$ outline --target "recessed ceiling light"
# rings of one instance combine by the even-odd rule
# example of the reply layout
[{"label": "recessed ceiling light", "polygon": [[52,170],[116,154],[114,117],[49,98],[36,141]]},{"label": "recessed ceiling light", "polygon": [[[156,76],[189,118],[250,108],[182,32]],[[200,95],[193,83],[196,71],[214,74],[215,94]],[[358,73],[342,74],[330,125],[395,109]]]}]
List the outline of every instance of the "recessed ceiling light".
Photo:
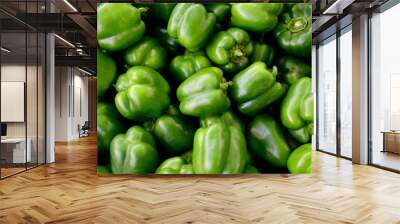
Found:
[{"label": "recessed ceiling light", "polygon": [[335,13],[337,10],[338,5],[341,1],[342,0],[337,0],[332,4],[325,10],[324,11],[322,14],[326,14],[333,13],[332,11],[333,9]]},{"label": "recessed ceiling light", "polygon": [[4,47],[1,47],[1,49],[0,47],[1,51],[3,51],[7,53],[10,53],[12,51]]},{"label": "recessed ceiling light", "polygon": [[63,0],[65,4],[67,4],[73,11],[78,12],[78,10],[67,0]]},{"label": "recessed ceiling light", "polygon": [[53,35],[68,45],[73,48],[75,48],[75,44],[74,46],[73,44],[62,37],[56,34]]},{"label": "recessed ceiling light", "polygon": [[84,73],[90,76],[91,76],[93,75],[89,72],[79,67],[77,67],[78,69],[79,70]]}]

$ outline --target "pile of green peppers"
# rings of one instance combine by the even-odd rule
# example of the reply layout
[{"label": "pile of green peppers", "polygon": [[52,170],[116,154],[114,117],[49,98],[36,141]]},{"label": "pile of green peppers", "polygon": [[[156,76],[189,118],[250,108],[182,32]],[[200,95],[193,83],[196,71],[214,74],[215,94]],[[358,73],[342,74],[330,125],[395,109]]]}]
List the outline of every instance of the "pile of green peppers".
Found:
[{"label": "pile of green peppers", "polygon": [[97,84],[98,104],[97,109],[98,173],[105,174],[216,174],[283,173],[310,173],[312,168],[312,149],[311,142],[314,124],[314,101],[311,76],[311,4],[305,3],[292,4],[276,3],[211,3],[207,4],[189,3],[157,3],[151,4],[103,3],[98,5],[97,18]]}]

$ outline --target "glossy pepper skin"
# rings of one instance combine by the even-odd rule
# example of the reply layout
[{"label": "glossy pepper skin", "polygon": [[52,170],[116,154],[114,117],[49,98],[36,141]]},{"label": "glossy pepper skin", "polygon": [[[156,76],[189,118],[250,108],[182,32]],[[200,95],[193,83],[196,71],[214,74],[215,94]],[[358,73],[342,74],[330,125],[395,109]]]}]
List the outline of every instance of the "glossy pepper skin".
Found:
[{"label": "glossy pepper skin", "polygon": [[219,115],[228,110],[230,106],[230,101],[225,92],[228,85],[225,81],[222,70],[215,67],[209,67],[201,70],[191,76],[182,83],[179,86],[176,93],[177,97],[180,102],[179,109],[183,114],[192,116],[201,117]]},{"label": "glossy pepper skin", "polygon": [[216,17],[216,30],[223,30],[224,26],[225,28],[228,22],[229,22],[229,18],[228,18],[230,14],[231,8],[230,4],[222,3],[208,3],[210,4],[206,4],[205,6],[208,12],[212,12]]},{"label": "glossy pepper skin", "polygon": [[174,3],[159,3],[155,4],[148,4],[148,6],[150,9],[151,15],[165,23],[168,23],[169,18],[176,4]]},{"label": "glossy pepper skin", "polygon": [[99,49],[97,49],[97,72],[98,70],[97,77],[97,96],[100,97],[104,96],[104,95],[109,88],[113,82],[117,75],[117,67],[115,61],[109,56],[105,53],[103,52]]},{"label": "glossy pepper skin", "polygon": [[311,66],[301,60],[298,59],[294,57],[289,56],[285,56],[281,58],[280,58],[278,62],[279,74],[278,76],[286,83],[289,85],[291,85],[296,81],[301,78],[305,76],[307,77],[311,77]]},{"label": "glossy pepper skin", "polygon": [[229,73],[234,73],[241,70],[249,64],[250,58],[253,52],[253,45],[251,39],[249,35],[245,30],[238,28],[230,28],[225,31],[221,31],[214,35],[206,47],[206,51],[207,55],[211,60],[225,71]]},{"label": "glossy pepper skin", "polygon": [[219,23],[220,23],[227,19],[228,14],[229,15],[231,7],[229,4],[223,3],[209,3],[211,4],[206,4],[205,6],[208,12],[212,12],[216,17],[216,21]]},{"label": "glossy pepper skin", "polygon": [[258,32],[268,32],[274,29],[278,22],[278,16],[281,12],[283,8],[283,3],[232,3],[231,14],[232,14],[231,21],[232,25],[249,31]]},{"label": "glossy pepper skin", "polygon": [[200,70],[207,67],[211,67],[212,65],[210,61],[206,56],[199,54],[192,54],[187,52],[183,55],[181,55],[174,57],[170,64],[169,70],[174,79],[180,83],[182,82]]},{"label": "glossy pepper skin", "polygon": [[252,165],[248,164],[245,169],[244,173],[249,174],[257,174],[261,172],[257,169],[257,168]]},{"label": "glossy pepper skin", "polygon": [[142,66],[136,66],[131,68],[124,74],[119,76],[115,86],[118,92],[115,98],[115,105],[119,112],[127,119],[137,121],[143,121],[160,116],[164,110],[169,106],[170,102],[169,94],[170,92],[170,87],[166,80],[156,71],[150,68]]},{"label": "glossy pepper skin", "polygon": [[253,62],[260,61],[265,63],[266,65],[271,66],[273,62],[274,56],[274,49],[269,45],[264,43],[256,42],[254,45],[254,51],[252,55],[251,60]]},{"label": "glossy pepper skin", "polygon": [[246,141],[243,133],[238,127],[227,124],[220,119],[210,118],[203,118],[202,127],[197,130],[194,138],[193,155],[192,159],[194,171],[197,174],[234,174],[243,173],[243,172],[248,161],[248,154],[246,146]]},{"label": "glossy pepper skin", "polygon": [[115,136],[111,143],[111,149],[110,153],[111,159],[111,169],[114,174],[143,174],[150,173],[154,172],[157,167],[158,162],[159,158],[156,148],[155,142],[152,136],[149,132],[145,131],[141,126],[134,126],[130,128],[126,133]]},{"label": "glossy pepper skin", "polygon": [[224,112],[220,117],[221,120],[226,124],[230,126],[234,126],[241,130],[243,134],[244,132],[245,134],[245,126],[242,121],[238,118],[236,114],[229,110],[229,111]]},{"label": "glossy pepper skin", "polygon": [[109,166],[99,165],[98,164],[96,171],[97,169],[97,174],[104,175],[104,174],[108,175],[106,174],[111,174],[111,170]]},{"label": "glossy pepper skin", "polygon": [[118,51],[123,49],[139,41],[143,37],[145,30],[145,26],[141,18],[141,13],[142,9],[138,9],[130,4],[128,3],[102,3],[97,8],[97,37],[98,43],[100,47],[109,51]]},{"label": "glossy pepper skin", "polygon": [[109,153],[110,144],[112,140],[116,135],[124,132],[125,130],[122,120],[121,116],[112,104],[103,102],[98,102],[97,105],[97,142],[98,150],[99,154],[104,155],[108,155]]},{"label": "glossy pepper skin", "polygon": [[219,116],[208,116],[210,117],[200,119],[200,125],[201,127],[205,127],[212,123],[213,122],[217,122],[221,121],[229,126],[233,126],[235,127],[243,133],[245,133],[245,127],[243,123],[237,116],[237,115],[232,112],[233,111],[228,110],[221,115]]},{"label": "glossy pepper skin", "polygon": [[311,144],[304,144],[295,149],[290,155],[287,162],[287,166],[290,172],[290,173],[294,174],[311,173],[312,167],[312,148]]},{"label": "glossy pepper skin", "polygon": [[285,50],[288,54],[304,58],[308,58],[311,56],[312,34],[311,30],[312,28],[312,22],[311,18],[312,12],[312,7],[310,3],[303,3],[294,5],[289,12],[282,14],[283,22],[279,23],[274,31],[274,35],[279,44],[281,48]]},{"label": "glossy pepper skin", "polygon": [[257,156],[265,161],[269,164],[275,167],[280,168],[286,168],[286,164],[290,153],[290,148],[285,139],[280,126],[278,122],[274,120],[274,118],[269,115],[260,115],[255,117],[251,123],[250,123],[248,135],[248,142],[251,149]]},{"label": "glossy pepper skin", "polygon": [[216,21],[216,16],[212,13],[208,13],[206,9],[202,4],[186,3],[178,3],[173,10],[169,19],[167,30],[169,35],[177,39],[180,44],[190,51],[197,51],[203,47],[212,33],[214,29]]},{"label": "glossy pepper skin", "polygon": [[255,62],[234,76],[232,81],[233,81],[231,88],[231,95],[238,104],[238,108],[241,113],[247,115],[254,115],[260,112],[269,105],[282,97],[286,91],[286,87],[280,83],[276,81],[276,77],[277,73],[276,67],[271,71],[267,69],[265,63],[261,62]]},{"label": "glossy pepper skin", "polygon": [[161,44],[168,52],[169,53],[174,55],[179,54],[182,50],[183,52],[183,47],[179,44],[176,38],[170,36],[168,33],[166,28],[159,26],[158,26],[153,29],[152,28],[152,32]]},{"label": "glossy pepper skin", "polygon": [[298,141],[301,143],[305,143],[310,142],[313,131],[314,110],[313,108],[314,102],[312,90],[312,83],[311,78],[307,77],[303,77],[298,80],[290,86],[287,94],[283,100],[281,106],[281,110],[280,112],[282,123],[285,127],[289,129],[289,133]]},{"label": "glossy pepper skin", "polygon": [[140,65],[149,67],[159,71],[163,69],[166,65],[167,55],[166,51],[155,38],[146,36],[139,41],[139,42],[132,46],[127,49],[124,53],[124,58],[126,63],[131,66],[136,66]]},{"label": "glossy pepper skin", "polygon": [[159,146],[166,150],[170,154],[174,154],[174,155],[182,153],[192,148],[193,144],[193,139],[195,131],[195,127],[188,122],[188,120],[183,117],[175,106],[170,106],[166,113],[153,122],[149,122],[145,124],[150,132],[152,133],[156,140],[159,144]]},{"label": "glossy pepper skin", "polygon": [[189,164],[183,157],[177,156],[178,157],[173,157],[166,160],[157,168],[156,173],[157,174],[193,174],[193,169],[192,164]]}]

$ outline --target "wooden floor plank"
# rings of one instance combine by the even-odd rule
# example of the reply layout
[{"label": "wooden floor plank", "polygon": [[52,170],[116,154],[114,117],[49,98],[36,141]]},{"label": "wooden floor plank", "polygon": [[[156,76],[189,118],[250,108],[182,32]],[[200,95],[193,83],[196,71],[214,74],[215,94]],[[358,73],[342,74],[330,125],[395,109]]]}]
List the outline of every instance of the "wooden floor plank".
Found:
[{"label": "wooden floor plank", "polygon": [[314,173],[310,175],[276,175],[220,177],[137,177],[117,176],[99,177],[96,173],[96,138],[91,137],[66,144],[56,144],[56,163],[40,167],[0,181],[0,223],[158,223],[367,223],[400,223],[400,175],[368,166],[354,165],[351,162],[318,152],[314,152]]}]

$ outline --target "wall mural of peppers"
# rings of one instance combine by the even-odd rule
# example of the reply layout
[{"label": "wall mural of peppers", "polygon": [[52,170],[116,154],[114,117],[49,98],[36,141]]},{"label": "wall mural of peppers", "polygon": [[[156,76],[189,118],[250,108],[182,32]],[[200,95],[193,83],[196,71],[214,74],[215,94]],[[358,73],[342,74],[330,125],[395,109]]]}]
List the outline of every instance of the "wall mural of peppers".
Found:
[{"label": "wall mural of peppers", "polygon": [[97,16],[97,68],[98,104],[97,108],[98,174],[212,174],[310,173],[312,168],[312,150],[311,141],[314,130],[314,99],[311,76],[311,3],[290,4],[282,3],[155,3],[142,4],[123,3],[103,3],[98,5]]}]

